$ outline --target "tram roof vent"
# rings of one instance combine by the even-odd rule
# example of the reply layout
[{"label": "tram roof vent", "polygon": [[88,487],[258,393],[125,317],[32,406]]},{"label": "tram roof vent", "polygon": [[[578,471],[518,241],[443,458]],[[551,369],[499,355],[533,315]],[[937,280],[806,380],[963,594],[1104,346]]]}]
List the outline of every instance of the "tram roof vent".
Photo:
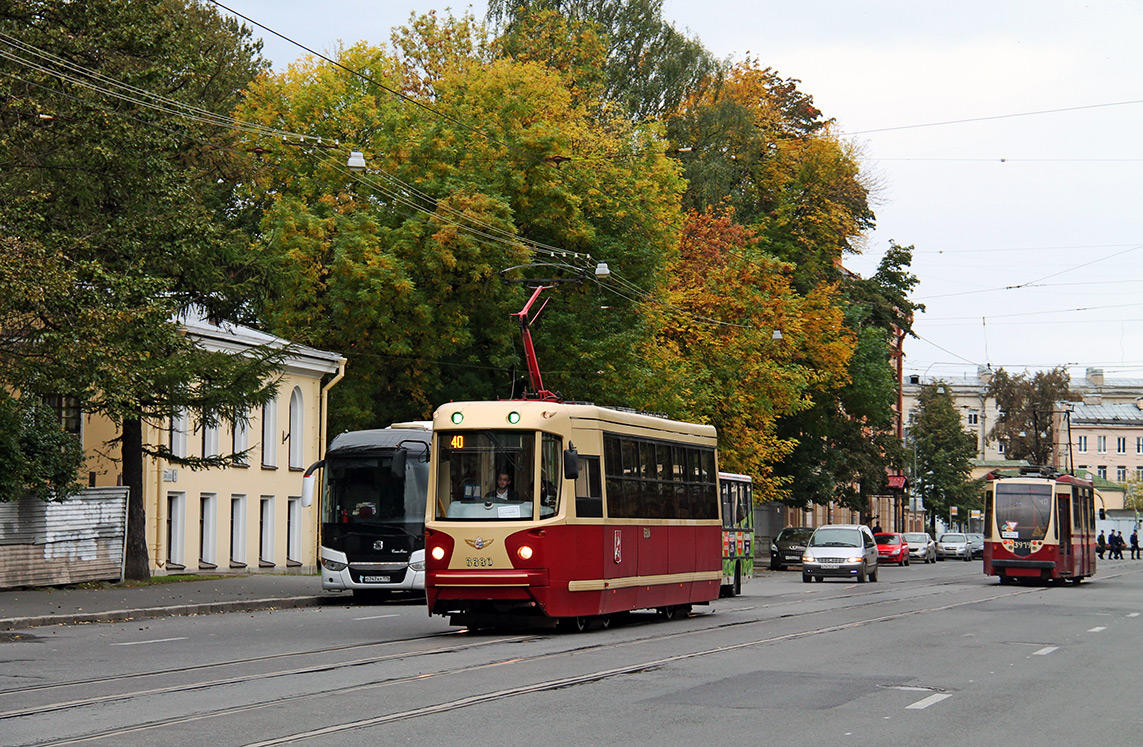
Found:
[{"label": "tram roof vent", "polygon": [[1029,466],[1021,466],[1018,473],[1022,476],[1034,476],[1051,477],[1054,473],[1054,469],[1044,466],[1033,465]]}]

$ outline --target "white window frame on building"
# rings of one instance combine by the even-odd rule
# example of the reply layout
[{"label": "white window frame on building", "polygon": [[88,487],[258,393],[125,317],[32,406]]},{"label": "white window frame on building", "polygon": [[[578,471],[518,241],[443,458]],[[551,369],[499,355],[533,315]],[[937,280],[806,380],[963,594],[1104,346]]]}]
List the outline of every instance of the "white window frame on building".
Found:
[{"label": "white window frame on building", "polygon": [[220,449],[219,426],[216,424],[212,425],[203,425],[202,454],[203,458],[216,457],[220,455]]},{"label": "white window frame on building", "polygon": [[187,411],[181,411],[171,419],[169,438],[169,448],[172,455],[176,457],[185,458],[187,455],[188,441],[188,429],[189,425]]},{"label": "white window frame on building", "polygon": [[300,387],[294,387],[291,395],[289,409],[289,442],[288,461],[289,469],[299,471],[304,470],[304,420],[303,395]]},{"label": "white window frame on building", "polygon": [[979,426],[979,413],[975,411],[969,411],[966,417],[968,425],[973,426]]},{"label": "white window frame on building", "polygon": [[287,542],[286,546],[287,554],[287,566],[292,567],[301,566],[301,547],[302,509],[300,496],[290,496],[287,501]]},{"label": "white window frame on building", "polygon": [[1077,451],[1080,453],[1087,453],[1088,449],[1088,437],[1085,435],[1081,435],[1077,437]]},{"label": "white window frame on building", "polygon": [[1107,453],[1107,436],[1103,435],[1099,435],[1097,438],[1097,453]]},{"label": "white window frame on building", "polygon": [[167,492],[166,542],[166,568],[176,570],[181,570],[185,568],[184,542],[185,536],[185,494],[181,492]]},{"label": "white window frame on building", "polygon": [[247,420],[238,419],[232,425],[232,453],[236,455],[235,458],[234,466],[245,467],[249,466],[249,455],[244,453],[249,449],[249,424]]},{"label": "white window frame on building", "polygon": [[1136,438],[1136,450],[1137,454],[1143,454],[1143,436]]},{"label": "white window frame on building", "polygon": [[201,493],[200,498],[199,537],[199,568],[209,570],[217,568],[216,558],[217,516],[217,495],[213,493]]},{"label": "white window frame on building", "polygon": [[1116,453],[1123,454],[1127,453],[1127,441],[1126,437],[1117,437],[1116,442]]},{"label": "white window frame on building", "polygon": [[259,567],[274,567],[274,505],[275,501],[273,495],[262,495],[260,499],[259,530]]},{"label": "white window frame on building", "polygon": [[1107,465],[1098,465],[1097,468],[1097,475],[1102,479],[1107,479]]},{"label": "white window frame on building", "polygon": [[1116,481],[1121,483],[1126,482],[1127,478],[1127,467],[1123,465],[1118,465],[1116,468]]},{"label": "white window frame on building", "polygon": [[231,494],[230,526],[230,568],[246,568],[246,496],[242,494]]},{"label": "white window frame on building", "polygon": [[277,469],[277,398],[264,404],[262,410],[262,432],[261,455],[261,467],[269,469]]}]

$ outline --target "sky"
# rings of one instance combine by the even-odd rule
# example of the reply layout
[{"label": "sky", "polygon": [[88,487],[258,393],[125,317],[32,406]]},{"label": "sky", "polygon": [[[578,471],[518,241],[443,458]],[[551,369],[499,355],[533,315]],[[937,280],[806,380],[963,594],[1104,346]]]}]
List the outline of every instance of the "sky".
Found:
[{"label": "sky", "polygon": [[[1089,368],[1102,368],[1108,378],[1143,378],[1143,43],[1143,4],[1134,0],[962,0],[954,4],[902,0],[703,0],[663,0],[663,18],[700,41],[719,59],[741,60],[747,55],[799,84],[843,136],[858,147],[877,218],[877,228],[862,239],[862,254],[846,258],[846,266],[864,276],[872,274],[890,241],[914,248],[915,299],[927,307],[914,321],[915,338],[906,340],[906,372],[953,381],[974,375],[980,364],[1017,373],[1066,366],[1076,380]],[[387,44],[392,27],[407,24],[411,12],[443,11],[451,5],[427,0],[220,0],[223,5],[321,53],[359,40]],[[305,51],[255,26],[265,43],[264,53],[280,71]],[[469,9],[482,19],[486,3],[451,3],[453,14]]]}]

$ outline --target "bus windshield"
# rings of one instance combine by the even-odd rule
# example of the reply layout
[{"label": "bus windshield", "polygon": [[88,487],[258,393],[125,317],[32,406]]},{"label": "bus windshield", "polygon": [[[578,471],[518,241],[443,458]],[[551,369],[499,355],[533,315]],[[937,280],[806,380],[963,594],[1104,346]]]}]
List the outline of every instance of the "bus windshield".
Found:
[{"label": "bus windshield", "polygon": [[995,489],[995,509],[996,523],[1003,539],[1042,540],[1046,535],[1051,515],[1052,489],[1051,484],[1040,484],[1000,482]]},{"label": "bus windshield", "polygon": [[324,503],[324,523],[343,525],[377,525],[408,524],[410,533],[420,534],[424,518],[424,502],[427,489],[428,465],[423,460],[408,459],[405,476],[393,475],[391,469],[392,455],[353,455],[327,458],[327,497]]},{"label": "bus windshield", "polygon": [[[530,520],[554,515],[558,509],[558,486],[562,484],[562,440],[550,434],[542,434],[538,460],[536,452],[536,432],[520,430],[472,430],[468,431],[440,431],[437,437],[438,450],[434,452],[437,472],[435,514],[437,519],[484,521]],[[534,479],[537,463],[540,468],[540,481],[538,490]]]}]

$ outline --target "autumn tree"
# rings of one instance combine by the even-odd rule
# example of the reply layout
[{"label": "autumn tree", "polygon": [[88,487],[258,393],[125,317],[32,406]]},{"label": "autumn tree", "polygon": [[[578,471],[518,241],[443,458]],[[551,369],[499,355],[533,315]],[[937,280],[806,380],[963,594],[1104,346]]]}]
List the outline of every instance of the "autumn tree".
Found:
[{"label": "autumn tree", "polygon": [[550,44],[561,38],[578,40],[571,48],[581,50],[599,45],[602,53],[597,66],[602,87],[602,100],[618,104],[636,120],[661,119],[676,109],[687,94],[707,86],[717,77],[721,65],[698,39],[687,35],[662,18],[662,0],[490,0],[487,19],[497,28],[503,49],[509,54],[543,62],[556,69],[574,69],[580,71],[579,80],[590,81],[595,78],[579,60],[592,59],[581,54],[568,65],[567,46]]},{"label": "autumn tree", "polygon": [[[510,317],[527,299],[519,287],[501,281],[534,272],[576,276],[606,260],[625,287],[614,294],[593,284],[563,287],[553,295],[536,335],[547,387],[576,397],[621,402],[626,386],[611,372],[637,370],[633,352],[651,324],[630,288],[646,293],[661,286],[664,257],[675,250],[680,184],[675,164],[664,158],[657,131],[620,116],[590,116],[556,72],[536,63],[465,55],[429,66],[407,63],[406,51],[435,47],[431,37],[396,42],[393,51],[364,45],[343,50],[336,66],[300,61],[284,74],[266,76],[253,85],[237,115],[248,120],[321,137],[323,144],[342,143],[342,151],[327,151],[307,143],[279,144],[252,139],[247,147],[265,147],[265,169],[245,186],[250,202],[263,212],[259,243],[285,252],[287,292],[269,306],[269,320],[285,337],[345,353],[353,363],[331,399],[332,431],[425,416],[442,400],[520,395],[523,370],[516,323]],[[345,143],[356,143],[369,160],[369,171],[358,178],[344,169]],[[418,106],[392,93],[399,90],[431,90],[431,105]],[[434,24],[411,23],[402,34],[446,33]],[[412,74],[429,76],[419,84],[406,78]],[[511,270],[540,262],[546,267]]]},{"label": "autumn tree", "polygon": [[1054,441],[1053,416],[1057,403],[1074,399],[1070,387],[1070,378],[1065,368],[1059,367],[1047,371],[1039,371],[1030,376],[1024,373],[1013,376],[1002,368],[995,372],[988,386],[987,396],[995,399],[1000,414],[988,435],[989,439],[1003,442],[1009,459],[1024,459],[1035,465],[1050,465]]},{"label": "autumn tree", "polygon": [[907,446],[914,450],[916,467],[913,477],[913,487],[923,500],[932,520],[932,530],[935,535],[935,517],[940,516],[948,517],[950,506],[957,506],[963,510],[978,506],[979,500],[975,483],[970,480],[972,461],[977,453],[974,435],[965,431],[951,394],[943,382],[935,382],[923,386],[917,397],[917,409],[909,428]]},{"label": "autumn tree", "polygon": [[[204,352],[182,334],[176,318],[193,306],[220,320],[249,321],[276,275],[269,257],[251,250],[242,230],[243,209],[232,200],[233,183],[242,173],[226,134],[206,121],[208,113],[226,115],[238,101],[241,89],[265,66],[249,30],[194,0],[83,3],[18,0],[0,6],[0,27],[10,53],[0,65],[9,82],[0,109],[0,161],[7,166],[0,187],[0,223],[4,292],[0,294],[0,344],[5,348],[0,383],[30,399],[53,395],[75,398],[84,412],[105,415],[119,425],[123,483],[130,488],[126,576],[133,579],[149,576],[142,480],[145,457],[170,455],[165,445],[143,443],[142,423],[157,424],[183,410],[205,423],[246,418],[247,410],[271,397],[274,351],[257,360]],[[126,93],[120,84],[148,94]]]}]

